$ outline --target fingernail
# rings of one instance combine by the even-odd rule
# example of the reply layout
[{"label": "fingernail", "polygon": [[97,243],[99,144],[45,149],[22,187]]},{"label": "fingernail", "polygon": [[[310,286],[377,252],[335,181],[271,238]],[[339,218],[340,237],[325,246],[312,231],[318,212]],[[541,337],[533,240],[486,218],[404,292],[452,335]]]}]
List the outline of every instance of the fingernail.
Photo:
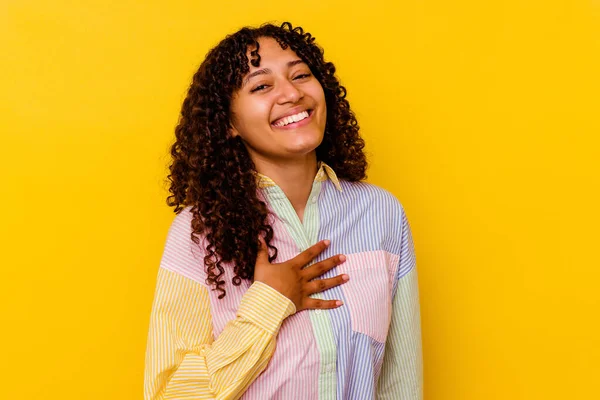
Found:
[{"label": "fingernail", "polygon": [[348,281],[349,279],[349,275],[345,274],[341,276],[343,277],[342,278],[344,281]]},{"label": "fingernail", "polygon": [[330,242],[330,240],[324,240],[324,244],[327,246],[329,246]]},{"label": "fingernail", "polygon": [[339,306],[343,305],[343,302],[338,300],[337,300],[335,304],[337,305],[335,306]]},{"label": "fingernail", "polygon": [[340,255],[339,258],[340,261],[343,262],[346,260],[346,256],[344,255]]}]

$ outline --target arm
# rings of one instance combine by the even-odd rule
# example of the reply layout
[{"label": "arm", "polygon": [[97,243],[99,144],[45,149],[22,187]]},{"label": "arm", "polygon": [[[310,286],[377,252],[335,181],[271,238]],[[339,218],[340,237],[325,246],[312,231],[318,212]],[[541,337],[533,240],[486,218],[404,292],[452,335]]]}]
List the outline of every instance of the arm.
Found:
[{"label": "arm", "polygon": [[266,367],[275,349],[277,334],[283,320],[295,312],[295,306],[291,301],[269,286],[261,282],[254,282],[242,299],[235,319],[228,323],[217,339],[213,340],[213,330],[208,289],[203,285],[175,271],[172,265],[177,264],[184,270],[201,265],[191,256],[189,236],[189,218],[180,215],[176,217],[170,230],[158,275],[150,322],[146,352],[144,382],[144,400],[173,399],[235,399],[240,397],[247,388]]},{"label": "arm", "polygon": [[390,329],[388,334],[381,373],[378,380],[377,399],[412,400],[421,400],[423,396],[423,370],[419,294],[414,246],[409,223],[402,209],[401,228],[401,248],[397,284],[393,304],[393,308]]}]

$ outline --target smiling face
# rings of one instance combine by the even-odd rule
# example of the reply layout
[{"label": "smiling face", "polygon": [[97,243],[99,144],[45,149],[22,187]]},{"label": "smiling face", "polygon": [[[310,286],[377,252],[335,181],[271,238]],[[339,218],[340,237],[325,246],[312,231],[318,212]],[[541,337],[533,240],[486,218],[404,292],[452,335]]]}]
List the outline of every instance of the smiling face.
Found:
[{"label": "smiling face", "polygon": [[[249,64],[250,69],[247,75],[243,77],[242,87],[233,94],[231,104],[231,134],[242,138],[252,158],[278,162],[304,158],[311,155],[323,140],[327,111],[323,88],[310,69],[289,47],[283,50],[274,38],[262,37],[259,41],[260,67],[255,67]],[[247,56],[251,60],[250,53],[250,48]]]}]

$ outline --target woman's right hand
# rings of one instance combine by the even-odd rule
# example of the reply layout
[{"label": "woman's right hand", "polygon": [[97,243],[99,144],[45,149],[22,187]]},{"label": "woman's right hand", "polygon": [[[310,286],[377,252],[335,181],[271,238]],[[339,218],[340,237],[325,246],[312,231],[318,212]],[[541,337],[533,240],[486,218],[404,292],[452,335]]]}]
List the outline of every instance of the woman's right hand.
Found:
[{"label": "woman's right hand", "polygon": [[302,252],[294,258],[282,263],[271,264],[268,259],[268,251],[267,246],[263,238],[259,236],[260,246],[254,272],[254,280],[265,283],[285,296],[295,304],[297,312],[306,309],[330,309],[340,307],[343,303],[338,300],[325,300],[312,298],[308,295],[320,292],[347,282],[349,278],[346,274],[326,279],[312,280],[345,261],[346,257],[342,255],[337,255],[304,268],[302,268],[330,245],[328,240],[321,241]]}]

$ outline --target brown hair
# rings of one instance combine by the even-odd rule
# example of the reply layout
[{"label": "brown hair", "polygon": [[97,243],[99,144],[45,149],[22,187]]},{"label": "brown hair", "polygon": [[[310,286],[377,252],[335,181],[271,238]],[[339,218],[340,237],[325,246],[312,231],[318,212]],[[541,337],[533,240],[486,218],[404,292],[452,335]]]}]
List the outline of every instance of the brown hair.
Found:
[{"label": "brown hair", "polygon": [[283,49],[289,47],[305,62],[323,87],[327,108],[326,126],[323,140],[316,150],[317,159],[330,165],[341,180],[360,181],[366,177],[367,162],[363,150],[365,144],[359,133],[358,123],[346,99],[346,90],[334,75],[335,69],[333,63],[324,61],[322,49],[314,42],[314,38],[300,27],[293,28],[288,21],[280,26],[264,24],[257,28],[244,27],[234,34],[228,35],[216,46],[210,50],[194,76],[182,106],[180,118],[175,129],[176,140],[170,150],[172,157],[168,178],[170,185],[167,203],[177,214],[189,205],[193,214],[191,240],[197,244],[201,243],[198,235],[205,235],[208,243],[204,259],[207,275],[206,283],[220,291],[219,299],[226,295],[222,263],[233,262],[235,275],[232,281],[233,285],[240,285],[242,279],[252,279],[259,246],[258,237],[261,233],[273,254],[268,257],[271,262],[277,258],[277,249],[269,243],[273,237],[273,229],[268,222],[268,208],[257,196],[256,176],[251,172],[256,169],[241,138],[230,136],[230,103],[233,93],[241,87],[242,78],[249,72],[247,49],[253,48],[251,64],[258,68],[260,61],[258,37],[273,37]]}]

